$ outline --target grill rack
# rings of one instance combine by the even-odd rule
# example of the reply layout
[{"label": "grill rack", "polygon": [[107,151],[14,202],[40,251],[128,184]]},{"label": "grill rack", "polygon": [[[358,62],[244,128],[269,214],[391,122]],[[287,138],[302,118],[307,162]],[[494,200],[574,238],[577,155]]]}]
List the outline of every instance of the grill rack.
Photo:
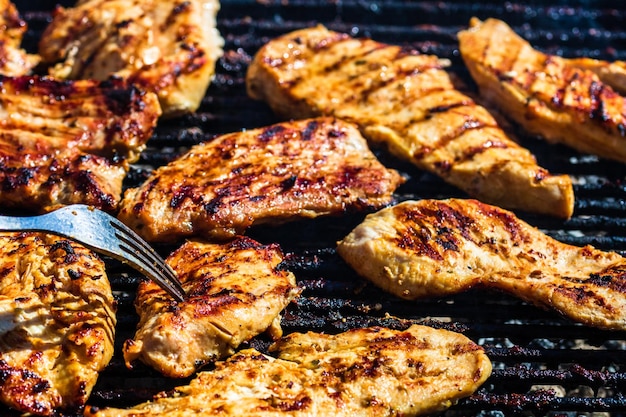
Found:
[{"label": "grill rack", "polygon": [[[402,301],[387,295],[355,275],[337,256],[333,245],[363,218],[352,215],[339,218],[325,218],[298,222],[279,228],[258,227],[247,234],[261,242],[279,242],[287,258],[283,266],[293,271],[305,291],[286,311],[282,320],[285,333],[308,330],[334,332],[371,325],[401,328],[416,322],[461,332],[483,346],[494,364],[493,374],[481,389],[440,415],[451,416],[619,416],[626,415],[626,332],[611,332],[583,327],[529,305],[513,297],[492,291],[473,290],[456,296],[414,302]],[[583,1],[475,2],[463,0],[405,2],[344,0],[326,2],[310,0],[282,1],[223,0],[217,23],[225,42],[225,56],[217,63],[216,76],[197,113],[159,124],[139,162],[133,166],[124,186],[139,185],[152,168],[166,163],[191,146],[220,134],[267,125],[278,121],[264,104],[250,100],[245,94],[245,72],[250,59],[263,43],[283,33],[319,23],[336,30],[385,42],[409,45],[422,52],[450,58],[453,70],[470,88],[474,87],[459,57],[455,34],[466,26],[471,16],[502,18],[540,50],[567,56],[587,56],[606,59],[626,59],[626,13],[617,9],[614,0]],[[580,246],[587,244],[626,255],[626,165],[600,160],[525,135],[513,126],[522,143],[536,155],[539,163],[554,173],[568,173],[575,179],[576,206],[574,216],[566,222],[520,212],[518,216],[564,242]],[[132,305],[139,276],[116,261],[107,259],[108,271],[119,305],[115,356],[98,381],[90,400],[90,405],[126,407],[149,399],[154,394],[189,381],[165,379],[148,367],[126,370],[121,355],[121,343],[133,335],[137,319]],[[397,160],[379,148],[376,155],[386,164],[409,176],[409,181],[397,190],[397,199],[464,197],[462,193],[438,178]],[[29,27],[24,46],[33,52],[38,39],[50,16],[51,5],[47,0],[15,1]],[[271,342],[261,335],[248,343],[263,351]],[[173,248],[165,245],[156,248],[166,256]],[[0,407],[0,415],[18,415]],[[60,3],[70,7],[74,2],[65,0]]]}]

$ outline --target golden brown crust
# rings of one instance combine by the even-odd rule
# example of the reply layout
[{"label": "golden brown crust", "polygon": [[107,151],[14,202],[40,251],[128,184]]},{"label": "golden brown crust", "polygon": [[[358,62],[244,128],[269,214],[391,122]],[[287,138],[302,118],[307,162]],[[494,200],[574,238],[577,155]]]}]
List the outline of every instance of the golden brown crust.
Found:
[{"label": "golden brown crust", "polygon": [[59,81],[36,76],[0,77],[1,94],[0,105],[3,113],[11,116],[0,119],[0,206],[25,209],[36,212],[50,211],[62,205],[78,203],[87,204],[109,211],[115,210],[122,194],[122,183],[130,162],[136,161],[155,127],[161,110],[154,94],[141,92],[120,82],[71,81]]},{"label": "golden brown crust", "polygon": [[73,8],[57,8],[52,21],[43,33],[39,46],[39,51],[45,64],[57,64],[50,68],[50,75],[63,79],[88,79],[105,80],[111,77],[118,77],[158,94],[164,116],[170,117],[195,111],[198,107],[214,74],[215,64],[222,53],[223,40],[216,29],[215,17],[219,9],[219,2],[214,0],[167,1],[161,0],[82,0]]},{"label": "golden brown crust", "polygon": [[519,219],[511,212],[473,200],[433,200],[408,201],[370,215],[338,244],[338,253],[361,275],[387,291],[406,299],[454,294],[475,286],[503,290],[541,307],[552,309],[569,318],[587,325],[610,329],[626,330],[626,260],[616,253],[600,251],[589,246],[577,247],[559,242]]},{"label": "golden brown crust", "polygon": [[478,85],[482,96],[501,109],[502,113],[524,127],[528,132],[539,135],[552,142],[565,144],[579,151],[626,163],[626,99],[602,82],[593,72],[569,65],[568,60],[557,56],[545,54],[534,49],[505,23],[496,19],[489,19],[484,22],[474,18],[470,23],[470,28],[458,34],[461,54],[472,76]]},{"label": "golden brown crust", "polygon": [[97,256],[83,247],[72,242],[55,236],[33,233],[2,233],[0,237],[0,325],[0,370],[2,377],[0,384],[0,399],[10,407],[37,415],[49,415],[61,411],[75,412],[84,406],[98,377],[98,373],[107,365],[113,354],[115,323],[115,305],[103,263]]},{"label": "golden brown crust", "polygon": [[358,124],[365,137],[371,141],[386,144],[393,153],[425,170],[432,172],[476,198],[512,209],[519,209],[567,218],[573,214],[574,197],[571,180],[567,175],[553,175],[537,165],[534,156],[507,136],[488,112],[454,87],[452,80],[444,68],[445,62],[434,56],[420,54],[415,51],[366,39],[358,39],[319,26],[296,31],[277,38],[264,45],[254,57],[247,74],[247,91],[252,98],[265,100],[278,115],[284,118],[300,118],[318,115],[331,115]]},{"label": "golden brown crust", "polygon": [[571,58],[566,60],[567,64],[575,67],[594,72],[602,82],[610,86],[624,96],[626,93],[626,61],[616,61],[612,62],[584,57],[580,58]]},{"label": "golden brown crust", "polygon": [[248,349],[236,354],[224,362],[217,363],[214,371],[200,373],[190,384],[159,395],[152,401],[127,410],[86,408],[86,417],[127,416],[163,416],[176,417],[201,415],[265,417],[287,415],[297,417],[330,416],[347,417],[412,416],[443,411],[461,398],[468,396],[480,387],[491,374],[491,364],[483,349],[461,334],[415,325],[402,332],[378,327],[352,330],[335,336],[312,333],[290,335],[276,343],[270,350],[277,358],[266,356],[253,349]]},{"label": "golden brown crust", "polygon": [[141,319],[134,339],[124,343],[124,356],[128,367],[132,367],[132,362],[138,359],[148,364],[169,377],[187,377],[208,362],[215,361],[233,353],[240,344],[269,329],[273,336],[281,337],[280,313],[299,293],[293,274],[276,268],[283,259],[282,253],[277,245],[264,245],[245,237],[239,237],[226,244],[213,244],[196,241],[188,241],[167,258],[167,262],[177,273],[189,298],[177,304],[154,282],[143,282],[139,287],[135,305]]},{"label": "golden brown crust", "polygon": [[173,241],[192,234],[224,239],[243,232],[250,226],[265,223],[276,223],[303,218],[344,213],[349,210],[364,210],[381,207],[391,203],[393,190],[404,181],[396,171],[385,168],[370,150],[355,126],[332,118],[321,118],[279,124],[225,135],[195,146],[178,159],[156,170],[140,187],[128,190],[120,207],[119,218],[149,241]]}]

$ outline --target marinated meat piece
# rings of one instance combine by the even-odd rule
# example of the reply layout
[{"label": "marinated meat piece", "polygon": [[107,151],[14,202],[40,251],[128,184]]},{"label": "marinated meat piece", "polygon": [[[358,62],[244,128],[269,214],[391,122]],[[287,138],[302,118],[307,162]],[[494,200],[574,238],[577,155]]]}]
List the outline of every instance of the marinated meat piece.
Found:
[{"label": "marinated meat piece", "polygon": [[8,406],[22,412],[48,416],[63,412],[77,412],[85,404],[101,370],[108,364],[112,356],[116,320],[115,313],[116,307],[103,263],[99,257],[82,246],[56,236],[33,233],[0,233],[0,337],[0,399]]},{"label": "marinated meat piece", "polygon": [[25,209],[32,212],[47,212],[66,204],[83,203],[108,211],[115,210],[122,195],[122,183],[131,162],[137,160],[141,151],[152,134],[160,113],[159,102],[153,93],[143,93],[133,87],[127,87],[118,82],[72,81],[61,81],[30,76],[0,77],[0,108],[4,117],[0,117],[0,207]]},{"label": "marinated meat piece", "polygon": [[490,18],[484,22],[474,18],[470,23],[470,28],[458,34],[462,56],[483,97],[501,109],[502,113],[520,125],[529,132],[541,136],[551,143],[562,143],[579,151],[626,163],[626,99],[618,94],[609,86],[601,82],[596,74],[570,65],[567,59],[537,51],[502,21]]},{"label": "marinated meat piece", "polygon": [[626,330],[626,259],[614,252],[604,252],[589,246],[577,247],[562,243],[517,218],[511,212],[473,200],[451,199],[408,201],[370,215],[338,244],[337,251],[355,271],[386,291],[406,299],[414,299],[454,294],[476,286],[505,291],[535,305],[554,310],[572,320],[591,326],[608,329]]},{"label": "marinated meat piece", "polygon": [[214,371],[201,372],[190,384],[156,396],[154,400],[126,410],[121,409],[86,407],[86,417],[125,416],[249,416],[373,416],[412,416],[442,411],[476,391],[491,373],[491,363],[481,347],[459,333],[415,325],[401,332],[377,327],[351,330],[338,335],[328,335],[312,333],[290,335],[274,344],[270,349],[278,358],[272,358],[252,349],[241,351],[226,361],[218,363]]},{"label": "marinated meat piece", "polygon": [[213,238],[228,238],[242,233],[250,226],[265,223],[276,223],[303,218],[342,213],[349,210],[363,210],[382,207],[392,202],[392,193],[403,180],[397,172],[386,168],[377,160],[354,125],[329,118],[321,118],[279,124],[220,136],[191,148],[189,152],[165,166],[159,168],[139,187],[126,191],[118,217],[149,241],[173,241],[191,235],[200,235]]},{"label": "marinated meat piece", "polygon": [[111,77],[118,77],[157,93],[165,116],[171,117],[194,111],[198,108],[214,75],[216,61],[222,54],[223,41],[216,27],[215,18],[220,6],[218,0],[81,0],[72,8],[57,8],[51,22],[42,35],[39,46],[39,51],[44,63],[52,65],[48,73],[56,78],[69,79],[88,79],[105,80]]},{"label": "marinated meat piece", "polygon": [[278,245],[264,245],[245,237],[239,237],[223,245],[189,240],[167,258],[168,264],[175,270],[189,297],[183,302],[177,303],[152,281],[140,283],[135,305],[141,319],[134,340],[127,340],[124,345],[124,356],[128,367],[132,367],[132,361],[139,359],[169,377],[188,377],[204,364],[231,355],[240,344],[267,330],[274,337],[281,337],[280,313],[300,291],[296,286],[294,274],[277,268],[284,257]]},{"label": "marinated meat piece", "polygon": [[573,211],[574,196],[570,178],[565,175],[553,175],[537,165],[534,156],[507,136],[487,110],[456,89],[450,76],[442,67],[446,64],[437,57],[367,39],[358,39],[317,26],[293,32],[273,40],[261,48],[254,58],[247,73],[248,94],[253,98],[265,100],[278,115],[285,118],[301,118],[316,115],[331,115],[358,124],[365,137],[372,142],[384,143],[399,157],[435,174],[474,197],[493,204],[566,218],[570,217]]},{"label": "marinated meat piece", "polygon": [[35,55],[29,54],[21,48],[22,40],[27,28],[27,24],[21,17],[14,4],[8,0],[0,0],[0,75],[9,76],[18,76],[30,74],[39,61],[39,57]]}]

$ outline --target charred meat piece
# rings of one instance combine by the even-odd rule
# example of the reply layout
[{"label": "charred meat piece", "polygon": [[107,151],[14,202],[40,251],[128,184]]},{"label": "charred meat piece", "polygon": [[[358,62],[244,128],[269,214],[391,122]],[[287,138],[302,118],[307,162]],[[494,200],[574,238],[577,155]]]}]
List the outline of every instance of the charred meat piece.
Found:
[{"label": "charred meat piece", "polygon": [[458,35],[462,56],[483,97],[501,109],[502,113],[531,133],[538,135],[553,143],[562,143],[578,151],[626,163],[626,99],[618,94],[609,86],[603,83],[593,72],[570,65],[568,60],[558,56],[545,54],[536,50],[505,23],[496,19],[489,19],[483,22],[475,18],[470,21],[470,29],[461,31]]},{"label": "charred meat piece", "polygon": [[29,54],[21,47],[23,36],[27,29],[27,24],[21,17],[14,4],[8,0],[0,0],[0,75],[9,76],[18,76],[30,74],[39,61],[39,57],[35,55]]},{"label": "charred meat piece", "polygon": [[442,411],[448,408],[461,398],[469,396],[481,386],[491,373],[491,363],[481,347],[459,333],[415,325],[403,331],[375,327],[351,330],[337,335],[329,335],[312,333],[290,335],[274,344],[270,349],[278,358],[269,357],[253,349],[243,350],[224,362],[217,363],[215,371],[200,373],[190,384],[156,396],[154,400],[126,410],[109,408],[99,410],[90,406],[85,411],[88,417],[127,416],[259,416],[412,416]]},{"label": "charred meat piece", "polygon": [[376,209],[392,202],[392,193],[404,180],[396,171],[385,168],[376,158],[355,126],[329,117],[277,124],[262,128],[224,135],[193,147],[184,155],[165,166],[159,168],[139,187],[126,191],[118,217],[149,241],[172,241],[191,235],[200,235],[213,238],[228,238],[244,232],[249,226],[265,223],[278,223],[296,219],[343,213],[348,210]]},{"label": "charred meat piece", "polygon": [[245,237],[239,237],[228,243],[218,244],[188,241],[167,258],[167,262],[177,273],[188,295],[184,302],[177,303],[152,281],[140,283],[135,304],[140,317],[140,322],[134,339],[124,343],[124,356],[128,366],[132,368],[132,361],[139,359],[169,377],[188,377],[204,364],[231,355],[240,344],[267,330],[271,336],[278,338],[283,334],[280,325],[280,313],[300,291],[296,286],[294,274],[277,268],[284,257],[278,245],[264,245]]},{"label": "charred meat piece", "polygon": [[8,406],[22,412],[48,416],[63,412],[78,412],[86,402],[101,370],[105,368],[112,356],[116,320],[115,313],[116,307],[102,260],[85,248],[70,241],[49,235],[33,233],[1,233],[0,238],[0,359],[0,399]]},{"label": "charred meat piece", "polygon": [[119,82],[73,81],[60,81],[39,77],[24,76],[20,77],[0,77],[0,107],[5,117],[0,117],[0,206],[4,208],[20,208],[35,212],[46,212],[67,204],[84,203],[109,211],[115,210],[122,196],[122,183],[130,163],[138,159],[139,154],[152,134],[160,113],[159,102],[153,93],[143,93],[134,87],[128,87]]},{"label": "charred meat piece", "polygon": [[574,196],[570,178],[565,175],[553,175],[537,165],[534,156],[507,136],[490,113],[456,88],[450,76],[443,68],[445,63],[437,57],[367,39],[358,39],[318,26],[293,32],[273,40],[261,48],[250,65],[247,75],[248,94],[253,98],[265,100],[278,115],[285,118],[299,118],[317,115],[331,115],[358,124],[365,137],[372,142],[384,143],[397,156],[439,176],[472,196],[493,204],[566,218],[570,217],[573,211]]},{"label": "charred meat piece", "polygon": [[222,55],[223,40],[216,28],[216,15],[219,9],[219,2],[215,0],[81,0],[72,8],[57,8],[51,22],[42,35],[39,46],[39,52],[45,64],[51,65],[49,74],[60,79],[88,79],[105,80],[111,77],[118,77],[157,93],[165,116],[174,116],[194,111],[198,108],[214,73],[216,60]]},{"label": "charred meat piece", "polygon": [[414,299],[455,294],[473,287],[482,287],[501,290],[541,307],[554,310],[572,320],[591,326],[608,329],[626,330],[626,259],[616,253],[600,251],[590,246],[577,247],[562,243],[517,218],[511,212],[473,200],[451,199],[408,201],[370,215],[338,244],[338,253],[358,273],[386,291],[406,299]]}]

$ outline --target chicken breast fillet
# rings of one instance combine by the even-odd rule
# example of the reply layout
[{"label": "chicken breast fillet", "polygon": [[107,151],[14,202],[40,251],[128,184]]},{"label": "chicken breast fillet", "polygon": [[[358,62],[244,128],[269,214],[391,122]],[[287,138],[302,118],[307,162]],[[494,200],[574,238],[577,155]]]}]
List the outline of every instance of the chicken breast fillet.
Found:
[{"label": "chicken breast fillet", "polygon": [[265,223],[276,223],[303,218],[342,213],[348,210],[361,210],[379,208],[392,202],[392,193],[404,180],[396,171],[385,168],[375,157],[355,126],[329,117],[285,123],[224,135],[193,147],[184,155],[165,166],[158,168],[141,186],[127,191],[124,196],[119,215],[120,219],[149,241],[173,241],[193,234],[222,239],[241,234],[250,226]]},{"label": "chicken breast fillet", "polygon": [[537,165],[534,156],[507,136],[489,112],[455,88],[449,75],[442,67],[446,64],[437,57],[367,39],[358,39],[317,26],[296,31],[275,39],[264,45],[254,57],[247,74],[247,90],[252,98],[265,100],[278,115],[285,118],[300,118],[318,115],[331,115],[358,124],[365,137],[372,142],[384,143],[397,156],[439,176],[472,196],[493,204],[566,218],[570,217],[573,211],[574,196],[570,178],[565,175],[553,175]]},{"label": "chicken breast fillet", "polygon": [[119,77],[144,89],[158,93],[164,116],[171,117],[194,111],[198,108],[214,75],[216,61],[222,54],[223,41],[216,27],[216,16],[219,9],[219,1],[215,0],[81,0],[72,8],[57,8],[50,23],[42,35],[39,45],[39,52],[45,64],[52,65],[48,73],[54,77],[64,79],[88,79],[105,80],[111,77]]},{"label": "chicken breast fillet", "polygon": [[530,133],[538,135],[553,143],[562,143],[579,151],[626,163],[626,99],[618,94],[609,86],[601,82],[596,74],[571,65],[567,59],[537,51],[527,42],[518,35],[505,23],[496,19],[489,19],[484,22],[474,18],[470,23],[470,28],[458,34],[461,54],[483,97],[501,109],[502,113],[519,124]]},{"label": "chicken breast fillet", "polygon": [[6,208],[19,208],[35,212],[46,212],[68,204],[83,203],[108,211],[115,211],[122,195],[122,184],[130,163],[136,160],[153,132],[160,113],[159,102],[154,94],[141,92],[134,87],[128,87],[119,82],[71,81],[58,81],[53,79],[27,76],[19,77],[0,77],[0,150],[0,206]]},{"label": "chicken breast fillet", "polygon": [[274,344],[269,350],[278,357],[272,358],[252,349],[241,351],[226,361],[218,363],[214,371],[200,373],[190,384],[159,395],[152,401],[126,410],[109,408],[105,409],[87,408],[86,417],[159,416],[280,416],[287,415],[296,417],[349,416],[411,416],[442,411],[476,391],[491,373],[491,363],[482,348],[461,334],[418,325],[414,325],[406,330],[399,331],[376,327],[352,330],[338,335],[328,335],[312,333],[290,335]]},{"label": "chicken breast fillet", "polygon": [[39,56],[27,53],[21,46],[23,37],[27,29],[27,24],[21,17],[14,4],[8,0],[0,0],[0,75],[7,76],[18,76],[30,74],[39,61]]},{"label": "chicken breast fillet", "polygon": [[218,244],[188,241],[167,258],[167,262],[176,272],[189,298],[178,304],[152,281],[140,283],[135,304],[140,320],[135,338],[124,343],[124,357],[129,368],[138,359],[160,371],[164,375],[177,378],[190,376],[203,365],[232,354],[240,344],[267,330],[274,337],[281,337],[280,313],[300,292],[293,273],[277,268],[284,257],[278,245],[264,245],[245,237],[239,237],[226,244]]},{"label": "chicken breast fillet", "polygon": [[414,299],[455,294],[473,287],[482,287],[501,290],[541,307],[554,310],[572,320],[591,326],[608,329],[626,330],[626,259],[613,252],[605,252],[589,246],[577,247],[559,242],[517,218],[511,212],[473,200],[451,199],[408,201],[370,215],[338,244],[337,249],[341,257],[358,273],[386,291],[406,299]]},{"label": "chicken breast fillet", "polygon": [[115,314],[116,307],[103,263],[96,255],[82,246],[54,236],[34,233],[0,233],[0,342],[0,399],[8,406],[25,413],[48,416],[63,412],[77,412],[84,406],[98,377],[98,373],[107,365],[112,357],[116,319]]}]

